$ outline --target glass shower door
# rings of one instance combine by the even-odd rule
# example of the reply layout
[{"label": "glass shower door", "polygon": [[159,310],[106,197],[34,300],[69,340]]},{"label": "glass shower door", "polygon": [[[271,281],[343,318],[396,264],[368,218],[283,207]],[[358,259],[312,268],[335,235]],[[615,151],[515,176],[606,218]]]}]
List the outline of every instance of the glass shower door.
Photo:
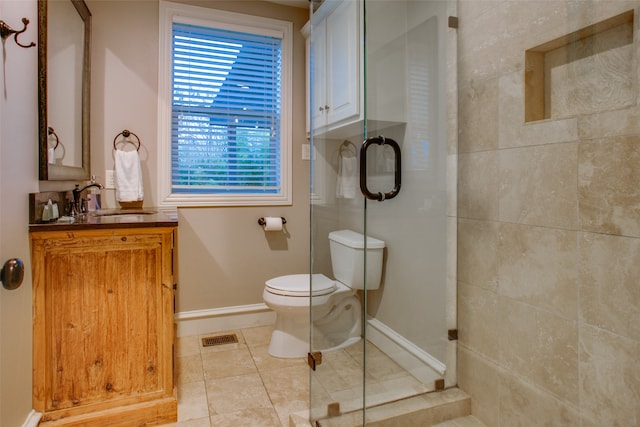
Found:
[{"label": "glass shower door", "polygon": [[362,266],[364,275],[373,261],[367,254],[373,240],[385,242],[381,283],[367,283],[364,289],[353,290],[358,304],[314,306],[318,299],[312,296],[310,347],[310,420],[320,426],[360,425],[377,418],[376,409],[414,396],[455,385],[455,340],[448,340],[455,335],[456,129],[456,47],[455,28],[456,2],[419,0],[328,0],[312,6],[309,35],[311,174],[311,261],[312,281],[324,276],[335,280],[328,235],[335,230],[350,230],[363,235]]}]

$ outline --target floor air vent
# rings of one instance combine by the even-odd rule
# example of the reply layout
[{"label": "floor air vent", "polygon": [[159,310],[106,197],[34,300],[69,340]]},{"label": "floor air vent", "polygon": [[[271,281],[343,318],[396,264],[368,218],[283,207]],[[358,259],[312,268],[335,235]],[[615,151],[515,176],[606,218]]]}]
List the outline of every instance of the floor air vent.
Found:
[{"label": "floor air vent", "polygon": [[208,347],[215,346],[227,344],[238,343],[238,339],[236,334],[224,334],[226,335],[221,335],[209,337],[202,338],[202,347]]}]

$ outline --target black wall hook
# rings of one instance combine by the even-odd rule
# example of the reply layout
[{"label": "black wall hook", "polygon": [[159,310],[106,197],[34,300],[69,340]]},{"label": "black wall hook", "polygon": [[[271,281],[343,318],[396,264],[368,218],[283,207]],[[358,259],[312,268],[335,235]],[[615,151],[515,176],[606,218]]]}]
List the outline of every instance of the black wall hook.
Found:
[{"label": "black wall hook", "polygon": [[24,45],[18,41],[18,35],[26,31],[28,25],[30,21],[26,18],[23,17],[22,20],[24,27],[23,29],[18,31],[13,29],[7,24],[4,21],[0,20],[0,35],[2,38],[3,42],[9,37],[13,34],[14,35],[14,39],[17,45],[24,48],[29,48],[36,45],[33,41],[28,45]]}]

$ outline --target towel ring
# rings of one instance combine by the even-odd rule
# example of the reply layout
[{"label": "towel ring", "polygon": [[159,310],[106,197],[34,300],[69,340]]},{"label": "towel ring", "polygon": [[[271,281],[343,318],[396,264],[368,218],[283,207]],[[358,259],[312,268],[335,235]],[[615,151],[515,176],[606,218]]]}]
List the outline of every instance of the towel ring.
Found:
[{"label": "towel ring", "polygon": [[56,141],[56,145],[52,148],[55,150],[59,146],[60,142],[58,135],[56,133],[52,127],[48,127],[47,129],[47,133],[48,135],[52,135],[54,136]]},{"label": "towel ring", "polygon": [[[141,144],[140,138],[134,133],[126,129],[124,130],[115,136],[113,144],[114,150],[118,150],[117,145],[120,142],[124,143],[125,142],[132,143],[130,144],[136,145],[136,151],[139,151]],[[132,135],[136,138],[137,142],[137,143],[133,141],[129,140],[125,140],[117,141],[120,135],[121,135],[125,138],[127,138]]]},{"label": "towel ring", "polygon": [[357,156],[358,151],[357,148],[354,143],[348,140],[344,140],[340,147],[339,151],[339,155],[341,156],[343,155],[345,151],[352,151],[353,155]]}]

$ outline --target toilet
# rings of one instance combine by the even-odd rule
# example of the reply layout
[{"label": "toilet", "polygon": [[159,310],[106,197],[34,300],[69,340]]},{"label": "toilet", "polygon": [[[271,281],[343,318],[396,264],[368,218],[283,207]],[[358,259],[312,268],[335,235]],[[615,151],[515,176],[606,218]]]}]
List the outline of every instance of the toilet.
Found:
[{"label": "toilet", "polygon": [[[284,358],[305,357],[309,351],[310,327],[309,309],[313,310],[313,328],[314,350],[330,351],[346,347],[360,340],[362,329],[362,310],[359,299],[355,295],[357,289],[365,289],[365,256],[365,235],[349,230],[340,230],[329,233],[331,262],[335,281],[322,274],[295,274],[277,277],[266,281],[263,296],[264,303],[276,313],[276,320],[269,347],[269,354],[275,357]],[[382,272],[384,241],[366,236],[366,290],[377,289],[380,285]]]}]

